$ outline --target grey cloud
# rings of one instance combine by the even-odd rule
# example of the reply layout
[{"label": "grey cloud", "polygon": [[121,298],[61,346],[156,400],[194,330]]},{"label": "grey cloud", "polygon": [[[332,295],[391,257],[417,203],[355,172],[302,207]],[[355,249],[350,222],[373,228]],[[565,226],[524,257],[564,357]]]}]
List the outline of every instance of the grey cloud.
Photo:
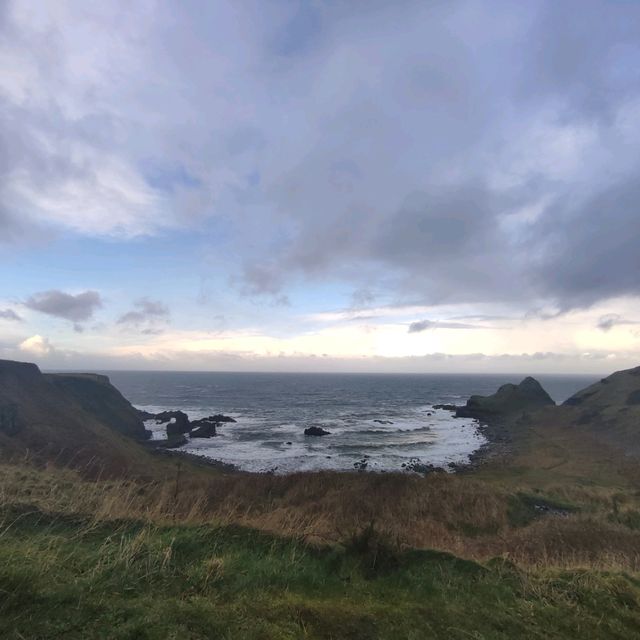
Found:
[{"label": "grey cloud", "polygon": [[[289,236],[263,290],[286,286],[287,279],[301,272],[314,279],[321,274],[358,283],[379,279],[400,303],[506,301],[525,306],[534,298],[562,310],[589,305],[613,295],[640,294],[638,238],[640,234],[640,158],[629,139],[640,140],[633,104],[640,96],[640,51],[635,44],[640,38],[640,8],[624,2],[609,12],[609,5],[591,2],[583,15],[577,3],[539,3],[536,8],[499,4],[503,22],[478,13],[482,28],[463,21],[468,4],[462,1],[450,15],[445,8],[399,11],[403,18],[414,16],[395,57],[386,50],[374,81],[364,88],[357,83],[327,120],[323,137],[272,186],[271,194],[283,215],[280,223]],[[366,61],[368,49],[364,39],[395,42],[393,30],[369,15],[349,44]],[[426,17],[446,19],[457,39],[431,32]],[[462,39],[478,55],[471,58],[458,46]],[[492,36],[490,47],[476,42],[480,34]],[[581,21],[566,19],[580,10]],[[351,167],[343,180],[338,168]],[[345,58],[344,64],[353,71],[353,60]],[[366,77],[366,66],[355,66]]]},{"label": "grey cloud", "polygon": [[21,322],[23,321],[23,318],[16,313],[16,312],[11,309],[3,309],[5,310],[0,309],[0,319]]},{"label": "grey cloud", "polygon": [[[155,233],[174,225],[199,228],[204,246],[224,235],[224,266],[241,278],[240,291],[284,300],[291,282],[327,280],[351,290],[374,290],[385,303],[507,302],[524,310],[533,304],[567,310],[614,296],[640,293],[639,269],[640,135],[636,109],[640,95],[640,5],[630,2],[531,2],[400,2],[281,4],[276,8],[260,2],[152,6],[142,3],[77,10],[73,4],[41,13],[37,29],[7,2],[2,22],[7,51],[17,59],[34,61],[9,78],[0,106],[0,131],[5,152],[0,159],[0,238],[44,223],[90,235],[135,235]],[[224,220],[224,234],[207,220],[214,215]],[[220,263],[195,268],[217,272]],[[138,307],[126,323],[136,323]],[[87,54],[86,38],[95,44]]]},{"label": "grey cloud", "polygon": [[532,266],[532,275],[539,291],[556,299],[560,308],[585,307],[599,300],[619,295],[640,293],[640,282],[636,276],[640,271],[640,253],[637,248],[640,229],[640,157],[638,164],[614,184],[585,198],[575,196],[556,203],[532,228],[528,243],[535,247],[540,258]]},{"label": "grey cloud", "polygon": [[37,293],[28,298],[23,304],[28,308],[53,316],[68,320],[77,324],[90,319],[98,308],[102,307],[102,300],[98,292],[89,290],[79,294],[70,294],[56,289]]},{"label": "grey cloud", "polygon": [[434,329],[480,329],[487,328],[480,325],[469,324],[465,323],[445,321],[432,321],[427,319],[410,323],[408,330],[408,333],[417,333]]},{"label": "grey cloud", "polygon": [[141,298],[134,302],[134,309],[124,314],[117,320],[117,324],[138,328],[143,327],[141,333],[152,335],[163,331],[156,326],[158,323],[162,324],[169,321],[170,313],[168,306],[160,301],[147,298]]},{"label": "grey cloud", "polygon": [[606,314],[608,315],[601,316],[598,321],[596,327],[605,332],[610,331],[614,326],[629,325],[636,325],[640,324],[640,321],[630,320],[624,318],[618,314]]}]

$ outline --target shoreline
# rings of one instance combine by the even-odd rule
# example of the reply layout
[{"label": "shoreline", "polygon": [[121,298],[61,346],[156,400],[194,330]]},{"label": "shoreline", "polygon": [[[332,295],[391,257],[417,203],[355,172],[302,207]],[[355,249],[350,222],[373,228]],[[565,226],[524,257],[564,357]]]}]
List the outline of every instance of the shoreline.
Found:
[{"label": "shoreline", "polygon": [[408,467],[395,470],[358,467],[351,469],[330,469],[294,470],[278,474],[277,468],[261,471],[254,471],[244,470],[235,464],[204,455],[195,453],[177,448],[172,449],[150,444],[152,440],[145,443],[145,447],[151,452],[157,455],[176,458],[185,458],[194,463],[204,467],[213,468],[226,474],[244,474],[253,476],[270,475],[290,475],[302,473],[309,474],[321,473],[340,474],[357,474],[361,473],[406,475],[413,474],[424,476],[443,473],[452,474],[471,473],[489,462],[506,456],[510,453],[509,442],[504,427],[497,424],[491,424],[477,420],[475,427],[478,433],[482,435],[486,441],[470,454],[467,462],[451,462],[441,466],[428,462],[418,462],[416,469]]}]

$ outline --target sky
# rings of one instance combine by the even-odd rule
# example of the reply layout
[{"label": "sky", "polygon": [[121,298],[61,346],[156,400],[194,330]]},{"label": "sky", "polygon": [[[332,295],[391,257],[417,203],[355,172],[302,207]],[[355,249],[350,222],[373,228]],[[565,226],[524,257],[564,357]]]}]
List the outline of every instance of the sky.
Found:
[{"label": "sky", "polygon": [[293,371],[606,373],[640,364],[640,3],[635,1],[361,0],[107,1],[1,0],[0,17],[0,358],[34,361],[44,368]]}]

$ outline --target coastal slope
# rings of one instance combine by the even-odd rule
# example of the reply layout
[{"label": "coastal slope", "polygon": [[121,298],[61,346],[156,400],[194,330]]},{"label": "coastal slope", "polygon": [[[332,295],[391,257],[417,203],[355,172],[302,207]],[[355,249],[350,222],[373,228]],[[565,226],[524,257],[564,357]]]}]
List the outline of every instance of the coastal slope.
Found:
[{"label": "coastal slope", "polygon": [[35,364],[4,360],[0,360],[0,457],[6,460],[26,455],[40,461],[104,471],[114,474],[124,474],[131,471],[151,457],[136,441],[146,438],[144,427],[134,409],[109,382],[105,376],[43,374]]},{"label": "coastal slope", "polygon": [[561,408],[563,420],[577,430],[588,432],[602,442],[620,449],[627,456],[640,456],[640,366],[631,369],[619,371],[580,391],[564,402]]}]

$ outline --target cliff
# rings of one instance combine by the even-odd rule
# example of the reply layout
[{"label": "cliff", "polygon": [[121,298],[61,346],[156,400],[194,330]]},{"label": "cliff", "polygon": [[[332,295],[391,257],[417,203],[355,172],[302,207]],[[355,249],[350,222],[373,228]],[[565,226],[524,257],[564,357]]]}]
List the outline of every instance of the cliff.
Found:
[{"label": "cliff", "polygon": [[110,383],[105,376],[61,374],[43,374],[35,364],[0,360],[0,458],[8,459],[26,455],[37,460],[82,467],[96,471],[106,469],[118,473],[129,470],[150,456],[136,441],[146,436],[144,428],[134,409]]},{"label": "cliff", "polygon": [[87,373],[81,374],[61,374],[45,374],[45,378],[62,392],[71,395],[80,405],[84,410],[93,415],[110,428],[123,434],[138,439],[143,440],[148,438],[148,434],[138,413],[128,400],[111,384],[107,376]]}]

